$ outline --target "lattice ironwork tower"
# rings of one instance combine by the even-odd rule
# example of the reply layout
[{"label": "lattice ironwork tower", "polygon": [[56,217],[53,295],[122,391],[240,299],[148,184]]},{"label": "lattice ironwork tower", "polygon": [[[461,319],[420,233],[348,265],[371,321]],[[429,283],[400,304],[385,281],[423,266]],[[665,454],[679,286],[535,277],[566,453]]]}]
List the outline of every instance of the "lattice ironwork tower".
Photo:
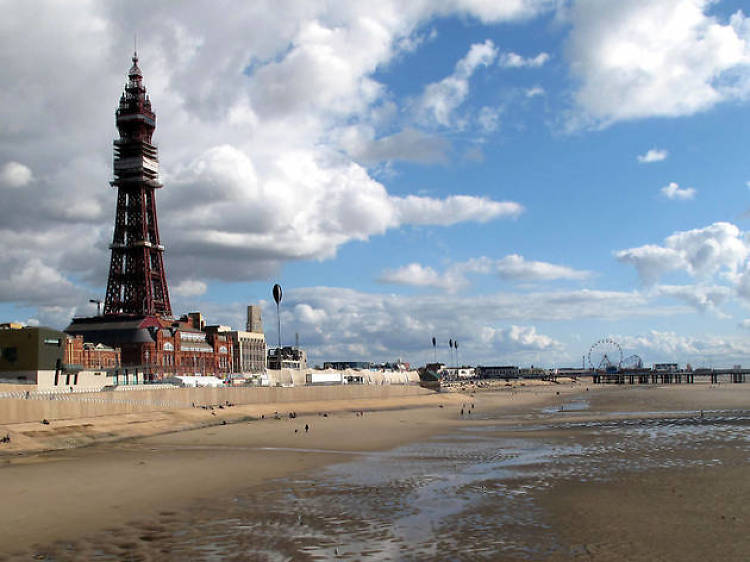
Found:
[{"label": "lattice ironwork tower", "polygon": [[121,138],[114,140],[114,179],[110,184],[118,189],[115,226],[111,250],[111,261],[104,310],[104,315],[172,316],[163,261],[164,248],[160,242],[157,221],[155,189],[163,187],[158,180],[158,163],[157,148],[150,142],[157,122],[147,94],[137,56],[134,52],[127,82],[116,112],[116,124]]}]

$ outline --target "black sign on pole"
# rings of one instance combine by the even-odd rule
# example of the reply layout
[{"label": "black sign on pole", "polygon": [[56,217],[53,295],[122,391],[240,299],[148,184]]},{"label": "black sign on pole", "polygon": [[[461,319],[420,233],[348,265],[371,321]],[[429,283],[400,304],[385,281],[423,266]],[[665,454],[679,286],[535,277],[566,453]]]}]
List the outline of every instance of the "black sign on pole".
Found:
[{"label": "black sign on pole", "polygon": [[279,284],[275,284],[272,291],[274,300],[276,304],[277,312],[278,339],[279,354],[280,353],[282,348],[281,341],[280,315],[280,303],[282,299],[282,289]]}]

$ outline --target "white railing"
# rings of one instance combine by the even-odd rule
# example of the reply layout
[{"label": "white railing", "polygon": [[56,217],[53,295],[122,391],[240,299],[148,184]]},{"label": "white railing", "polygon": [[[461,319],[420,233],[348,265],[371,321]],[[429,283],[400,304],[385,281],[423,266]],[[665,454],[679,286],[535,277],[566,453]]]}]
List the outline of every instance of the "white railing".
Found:
[{"label": "white railing", "polygon": [[177,386],[172,384],[166,383],[158,383],[154,384],[149,384],[127,385],[120,385],[114,386],[112,390],[117,392],[124,391],[147,390],[158,390],[180,388]]}]

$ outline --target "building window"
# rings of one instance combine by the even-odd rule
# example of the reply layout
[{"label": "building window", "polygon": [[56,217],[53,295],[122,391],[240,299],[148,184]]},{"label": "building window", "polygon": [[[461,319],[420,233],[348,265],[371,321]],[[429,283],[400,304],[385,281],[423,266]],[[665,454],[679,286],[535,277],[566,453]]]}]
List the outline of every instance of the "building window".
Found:
[{"label": "building window", "polygon": [[15,363],[18,358],[18,352],[16,347],[8,347],[3,350],[2,355],[5,359],[7,361],[11,363]]}]

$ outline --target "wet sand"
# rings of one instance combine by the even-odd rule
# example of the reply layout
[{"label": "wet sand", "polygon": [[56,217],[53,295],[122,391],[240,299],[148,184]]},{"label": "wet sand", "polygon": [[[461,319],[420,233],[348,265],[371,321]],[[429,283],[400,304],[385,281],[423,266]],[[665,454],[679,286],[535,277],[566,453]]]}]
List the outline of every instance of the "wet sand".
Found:
[{"label": "wet sand", "polygon": [[747,458],[736,458],[714,450],[713,457],[722,459],[723,466],[683,468],[663,468],[645,473],[612,474],[610,481],[587,483],[565,481],[540,497],[540,504],[549,514],[549,522],[569,552],[555,557],[562,560],[568,557],[583,560],[711,560],[736,561],[747,560],[750,552],[748,529],[750,522],[750,498],[747,481],[748,471]]},{"label": "wet sand", "polygon": [[[626,436],[613,446],[607,463],[601,463],[605,473],[587,480],[563,478],[553,486],[539,492],[536,497],[563,548],[550,559],[611,560],[718,560],[747,561],[750,551],[750,425],[747,417],[750,412],[750,385],[714,385],[625,389],[619,393],[599,393],[591,406],[602,412],[610,412],[610,417],[640,420],[639,425],[630,424]],[[649,437],[650,447],[631,448],[630,441],[640,436]],[[597,436],[605,441],[615,439],[616,433],[605,429]],[[729,427],[735,427],[734,434],[726,432]],[[582,413],[581,419],[593,418]]]},{"label": "wet sand", "polygon": [[[699,434],[701,447],[694,451],[688,442],[660,438],[661,428],[698,418],[700,408],[718,420],[725,410],[748,409],[750,385],[643,387],[595,387],[582,384],[506,389],[474,394],[434,394],[422,403],[357,415],[354,411],[237,423],[98,445],[82,449],[6,458],[1,469],[4,499],[0,513],[0,559],[27,559],[33,555],[59,560],[100,558],[138,560],[324,558],[338,556],[358,560],[369,553],[376,558],[446,558],[557,559],[628,560],[710,559],[710,537],[715,537],[722,560],[734,560],[749,547],[744,530],[748,521],[747,449],[725,439],[743,439],[734,433],[712,442],[712,425]],[[571,455],[580,468],[548,472],[551,476],[541,485],[528,444],[546,449],[545,463],[566,465],[555,456]],[[617,441],[621,434],[641,444],[631,450]],[[460,405],[474,402],[472,415],[459,416]],[[483,520],[500,521],[506,512],[513,512],[500,529]],[[523,458],[529,458],[520,473],[509,470]],[[581,475],[598,466],[606,468],[594,477]],[[603,452],[600,457],[579,454],[585,449]]]}]

